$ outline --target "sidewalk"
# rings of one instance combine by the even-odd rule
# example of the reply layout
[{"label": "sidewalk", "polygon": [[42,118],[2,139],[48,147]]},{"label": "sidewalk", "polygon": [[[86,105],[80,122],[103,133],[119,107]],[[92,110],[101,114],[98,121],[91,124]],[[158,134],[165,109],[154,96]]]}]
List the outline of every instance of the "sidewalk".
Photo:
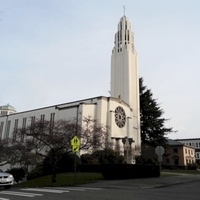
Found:
[{"label": "sidewalk", "polygon": [[82,187],[89,187],[108,188],[121,188],[132,189],[136,188],[140,189],[160,187],[166,187],[172,185],[181,184],[189,182],[200,181],[200,175],[182,174],[175,174],[172,176],[164,176],[153,178],[146,178],[136,179],[116,180],[101,180],[94,183],[93,183],[82,185]]}]

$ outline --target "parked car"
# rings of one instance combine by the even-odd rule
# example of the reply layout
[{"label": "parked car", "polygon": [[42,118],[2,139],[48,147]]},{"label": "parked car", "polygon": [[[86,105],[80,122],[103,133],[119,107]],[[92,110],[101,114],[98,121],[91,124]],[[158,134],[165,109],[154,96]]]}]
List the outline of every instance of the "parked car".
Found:
[{"label": "parked car", "polygon": [[4,172],[0,169],[0,187],[4,187],[6,189],[10,189],[11,187],[14,183],[14,178],[12,174]]}]

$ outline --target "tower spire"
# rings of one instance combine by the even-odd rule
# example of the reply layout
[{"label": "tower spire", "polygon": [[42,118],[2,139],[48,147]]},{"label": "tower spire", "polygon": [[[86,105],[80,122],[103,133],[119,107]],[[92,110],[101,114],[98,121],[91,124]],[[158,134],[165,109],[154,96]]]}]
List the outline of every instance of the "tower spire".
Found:
[{"label": "tower spire", "polygon": [[124,4],[123,7],[123,13],[125,17],[125,9],[126,9]]}]

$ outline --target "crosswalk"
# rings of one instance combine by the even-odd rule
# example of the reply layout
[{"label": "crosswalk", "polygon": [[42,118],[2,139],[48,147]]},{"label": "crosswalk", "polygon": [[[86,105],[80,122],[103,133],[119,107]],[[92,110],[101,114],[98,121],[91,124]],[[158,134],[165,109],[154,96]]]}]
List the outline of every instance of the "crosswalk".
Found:
[{"label": "crosswalk", "polygon": [[[79,187],[45,187],[41,188],[22,188],[17,191],[15,190],[1,190],[0,193],[0,200],[10,200],[9,197],[10,198],[9,196],[16,196],[29,197],[33,198],[35,197],[44,196],[46,192],[47,193],[51,193],[58,194],[67,193],[71,191],[78,191],[83,192],[89,190],[94,190],[92,191],[98,190],[98,191],[103,189],[101,188],[97,188]],[[8,195],[8,197],[8,198],[2,197],[1,196],[3,195]]]}]

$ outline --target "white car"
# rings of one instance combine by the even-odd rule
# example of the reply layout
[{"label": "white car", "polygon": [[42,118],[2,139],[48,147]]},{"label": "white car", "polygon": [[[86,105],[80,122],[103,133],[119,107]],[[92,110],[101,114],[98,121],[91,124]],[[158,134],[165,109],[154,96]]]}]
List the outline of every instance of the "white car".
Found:
[{"label": "white car", "polygon": [[10,189],[11,187],[14,183],[14,179],[13,175],[12,175],[8,173],[4,172],[0,169],[0,187],[4,187],[6,189]]}]

